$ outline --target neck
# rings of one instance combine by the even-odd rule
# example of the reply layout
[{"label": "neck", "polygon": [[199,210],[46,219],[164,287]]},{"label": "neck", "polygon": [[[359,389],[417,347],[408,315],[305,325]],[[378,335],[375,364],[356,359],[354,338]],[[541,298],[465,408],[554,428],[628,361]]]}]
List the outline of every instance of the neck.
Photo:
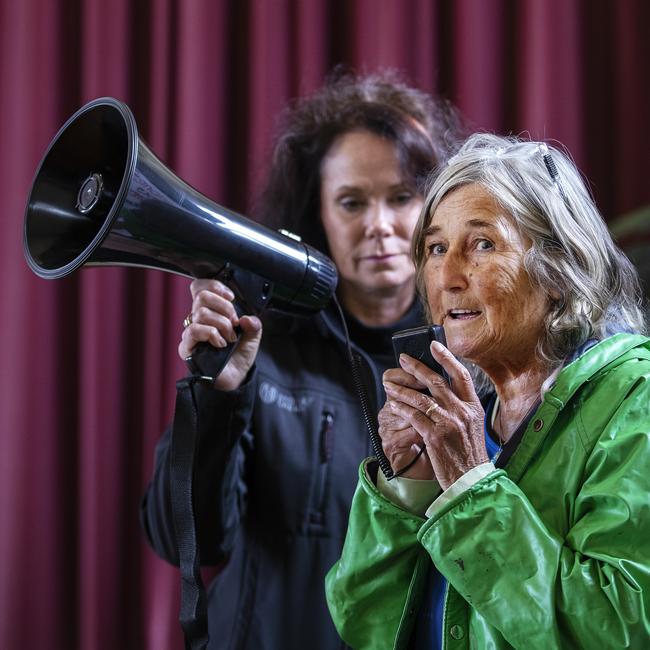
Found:
[{"label": "neck", "polygon": [[373,291],[361,291],[342,282],[338,290],[338,296],[345,310],[366,326],[373,327],[379,327],[389,325],[396,322],[402,318],[411,306],[415,295],[415,289],[413,281],[399,288],[382,289]]},{"label": "neck", "polygon": [[504,443],[512,436],[531,409],[541,397],[542,385],[551,373],[551,369],[540,365],[508,378],[495,385],[496,392],[499,398],[498,412],[493,426]]}]

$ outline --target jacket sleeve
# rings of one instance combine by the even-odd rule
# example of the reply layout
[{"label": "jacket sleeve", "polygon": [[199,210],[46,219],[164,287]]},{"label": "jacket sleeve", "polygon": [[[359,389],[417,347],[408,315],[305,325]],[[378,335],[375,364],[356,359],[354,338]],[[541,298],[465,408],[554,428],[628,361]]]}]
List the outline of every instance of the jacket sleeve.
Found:
[{"label": "jacket sleeve", "polygon": [[[649,385],[641,378],[631,390],[590,447],[575,494],[568,495],[568,520],[554,522],[553,528],[542,519],[524,492],[501,471],[491,474],[441,510],[417,534],[438,569],[469,604],[515,648],[646,648],[650,642],[650,451]],[[587,427],[577,415],[574,427]],[[562,498],[549,490],[549,499]],[[584,429],[581,438],[591,434]],[[554,471],[546,465],[543,472]],[[566,535],[555,532],[564,528]]]},{"label": "jacket sleeve", "polygon": [[[255,393],[255,371],[239,389],[231,392],[221,392],[198,382],[195,387],[198,415],[198,448],[195,461],[194,486],[194,501],[197,535],[202,565],[216,564],[224,560],[231,551],[235,534],[244,510],[246,498],[245,461],[252,447],[250,425]],[[171,425],[163,434],[156,447],[153,477],[142,498],[140,519],[149,543],[159,556],[178,566],[178,553],[172,515],[170,495],[170,467]]]},{"label": "jacket sleeve", "polygon": [[351,648],[372,648],[376,650],[393,648],[402,643],[401,638],[410,636],[416,608],[410,603],[418,600],[424,586],[426,567],[430,560],[417,540],[417,533],[425,520],[402,509],[392,503],[378,491],[370,475],[377,473],[377,462],[368,458],[360,467],[358,484],[352,503],[347,532],[342,555],[326,576],[326,594],[330,613],[340,636]]}]

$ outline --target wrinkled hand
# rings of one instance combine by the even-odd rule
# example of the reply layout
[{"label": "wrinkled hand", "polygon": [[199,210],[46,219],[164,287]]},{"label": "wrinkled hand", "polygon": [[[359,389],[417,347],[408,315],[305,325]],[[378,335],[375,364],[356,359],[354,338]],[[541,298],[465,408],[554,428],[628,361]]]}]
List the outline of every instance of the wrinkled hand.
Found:
[{"label": "wrinkled hand", "polygon": [[[433,342],[431,346],[432,355],[445,369],[451,379],[451,386],[439,375],[420,362],[406,355],[400,356],[401,372],[398,368],[384,374],[384,385],[388,399],[383,411],[388,409],[395,415],[388,426],[384,426],[383,440],[386,434],[385,452],[391,461],[389,454],[398,455],[397,450],[413,444],[418,435],[424,442],[429,460],[434,474],[442,488],[446,489],[462,475],[474,467],[489,460],[484,441],[484,412],[474,388],[469,372],[454,357],[452,353],[439,343]],[[404,475],[410,478],[421,478],[410,470]],[[416,389],[426,387],[428,395]]]},{"label": "wrinkled hand", "polygon": [[178,355],[184,360],[191,355],[194,348],[199,342],[207,342],[217,348],[224,348],[228,343],[236,341],[235,327],[239,326],[241,331],[240,341],[225,367],[215,380],[214,387],[219,390],[227,391],[236,389],[241,385],[256,358],[262,334],[262,323],[256,316],[244,316],[238,317],[232,303],[234,295],[227,286],[217,280],[197,279],[190,284],[192,299],[192,323],[184,329],[178,348]]},{"label": "wrinkled hand", "polygon": [[[378,414],[379,434],[382,441],[383,450],[395,473],[399,471],[413,461],[420,449],[425,443],[421,435],[411,424],[409,420],[401,415],[390,406],[392,401],[389,395],[387,401]],[[424,388],[414,377],[400,368],[387,370],[383,376],[384,386],[402,385],[410,387],[417,391]],[[430,480],[435,478],[434,472],[425,449],[425,451],[412,466],[402,476],[414,479]],[[421,399],[430,400],[426,396],[418,392]]]}]

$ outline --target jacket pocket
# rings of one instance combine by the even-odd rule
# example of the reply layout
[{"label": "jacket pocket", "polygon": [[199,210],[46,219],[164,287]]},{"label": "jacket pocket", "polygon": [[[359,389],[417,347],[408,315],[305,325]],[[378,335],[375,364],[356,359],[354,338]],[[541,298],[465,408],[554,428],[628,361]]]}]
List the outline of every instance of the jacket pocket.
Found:
[{"label": "jacket pocket", "polygon": [[309,515],[309,524],[322,525],[325,523],[325,514],[327,502],[327,496],[329,488],[331,461],[334,441],[334,415],[328,410],[322,412],[318,446],[317,461],[314,482],[312,505]]}]

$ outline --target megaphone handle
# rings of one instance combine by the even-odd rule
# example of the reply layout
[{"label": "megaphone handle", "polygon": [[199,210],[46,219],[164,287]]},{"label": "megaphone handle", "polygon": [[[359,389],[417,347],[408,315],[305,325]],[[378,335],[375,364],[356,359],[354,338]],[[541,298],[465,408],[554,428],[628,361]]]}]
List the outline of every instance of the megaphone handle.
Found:
[{"label": "megaphone handle", "polygon": [[235,331],[238,339],[234,342],[228,342],[225,348],[217,348],[208,343],[199,343],[193,350],[192,355],[185,359],[187,365],[192,375],[209,378],[213,381],[220,373],[228,362],[240,339],[241,335],[241,329],[236,326]]},{"label": "megaphone handle", "polygon": [[[235,295],[233,305],[238,316],[249,314],[261,315],[265,309],[273,292],[273,283],[251,272],[235,267],[228,263],[216,278],[228,285]],[[223,348],[217,348],[207,343],[200,343],[194,349],[191,356],[186,358],[186,363],[192,374],[204,378],[214,380],[224,368],[238,344],[241,336],[241,330],[238,326],[234,328],[237,338],[235,342],[229,343]]]}]

